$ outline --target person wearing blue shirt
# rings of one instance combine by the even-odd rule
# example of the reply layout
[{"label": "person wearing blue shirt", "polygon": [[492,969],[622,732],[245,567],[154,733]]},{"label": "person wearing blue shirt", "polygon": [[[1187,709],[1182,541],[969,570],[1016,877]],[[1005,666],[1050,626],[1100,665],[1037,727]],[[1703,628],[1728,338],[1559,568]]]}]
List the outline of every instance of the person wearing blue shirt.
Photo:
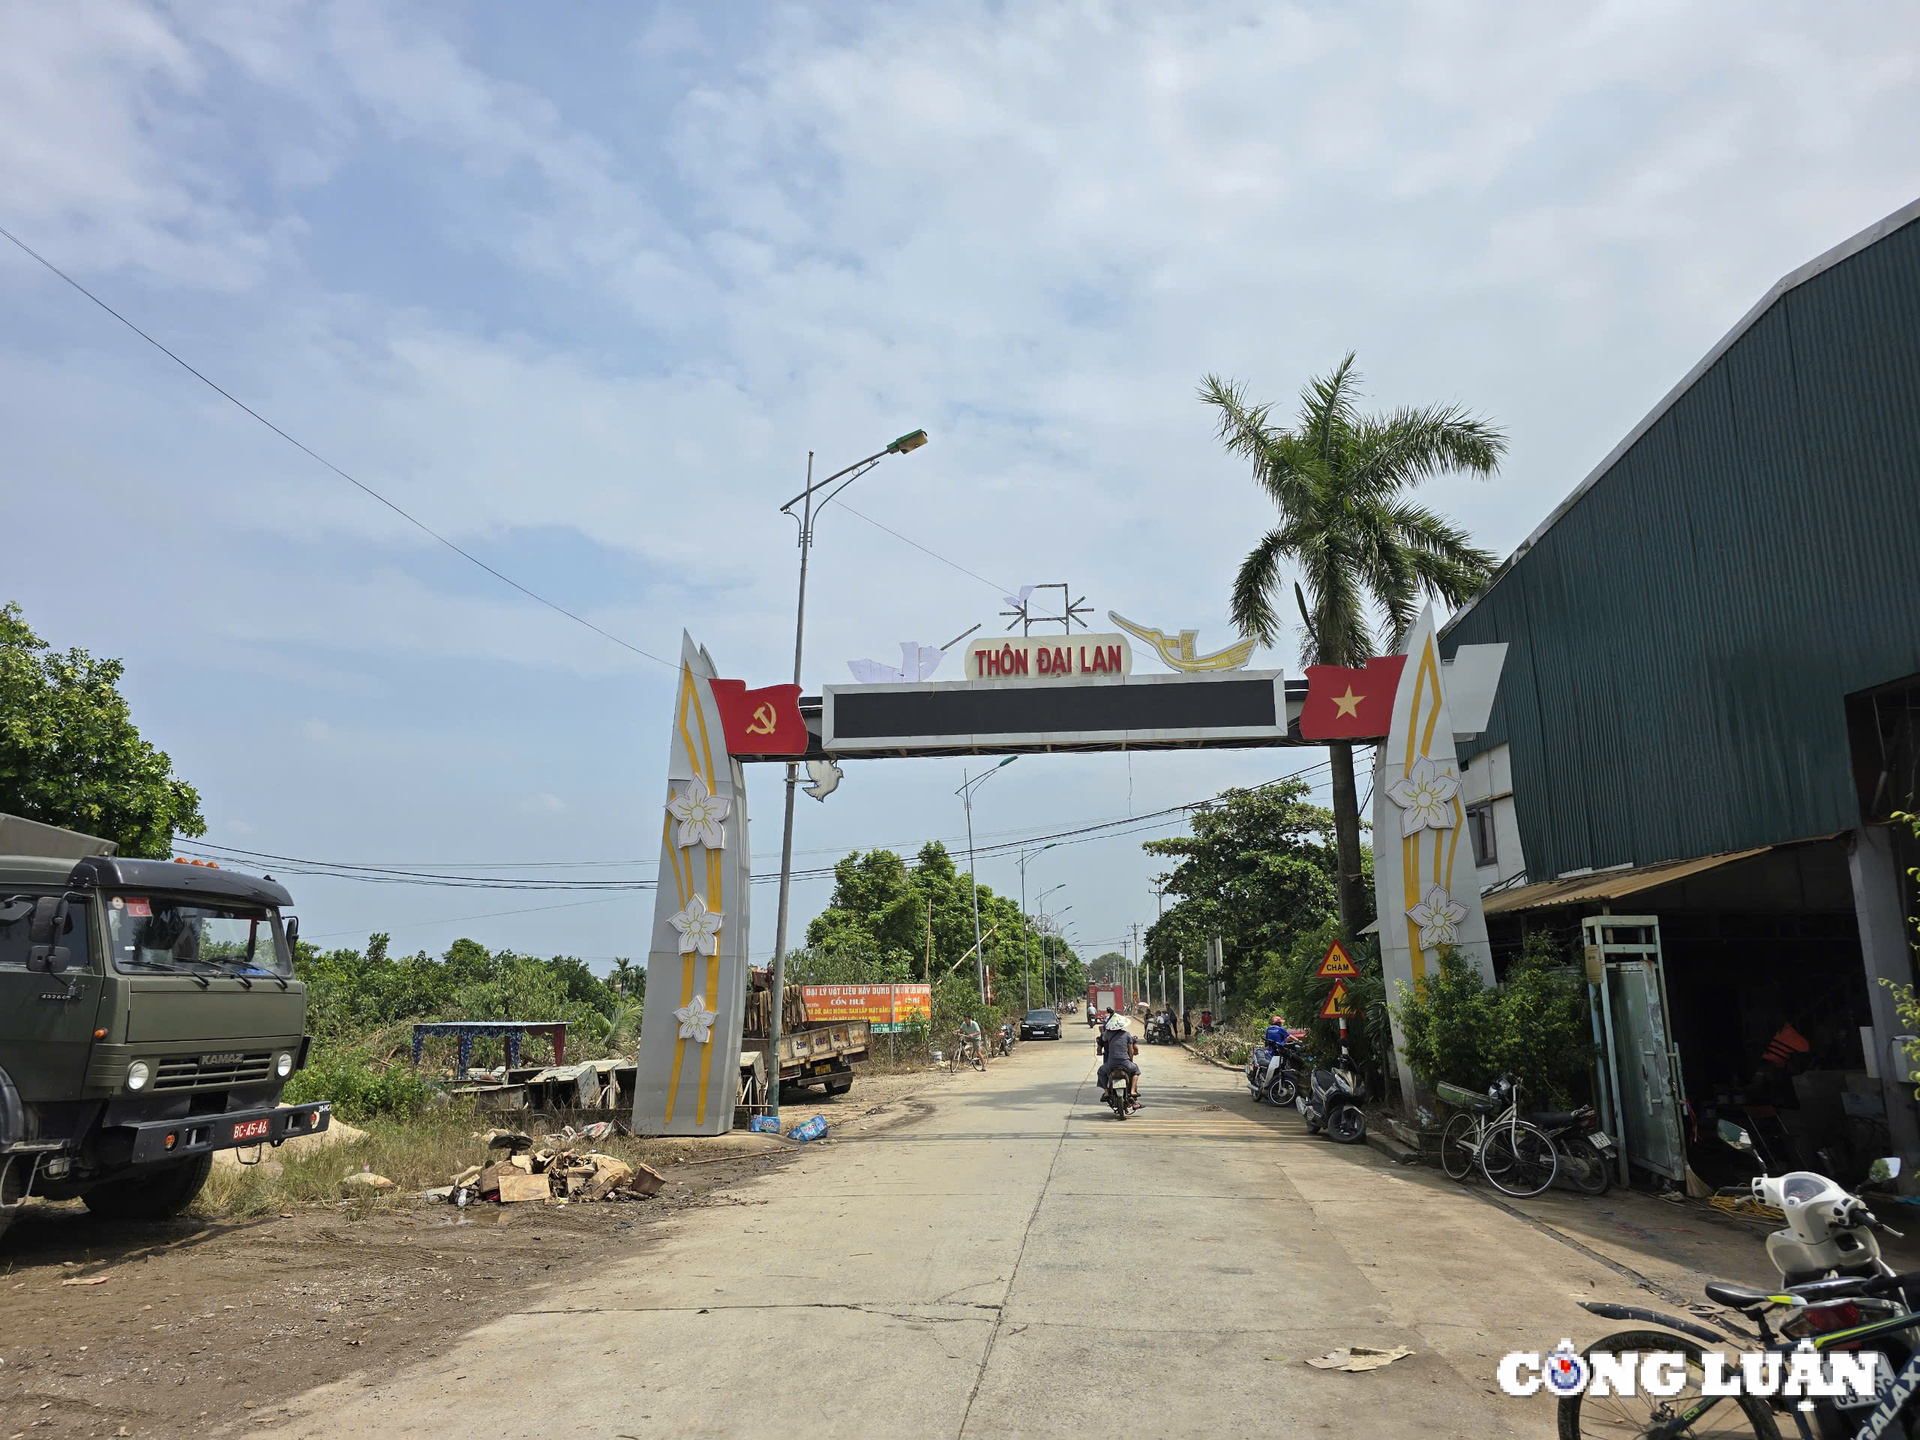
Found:
[{"label": "person wearing blue shirt", "polygon": [[1265,1032],[1264,1039],[1269,1050],[1276,1052],[1292,1044],[1292,1038],[1282,1016],[1275,1014]]}]

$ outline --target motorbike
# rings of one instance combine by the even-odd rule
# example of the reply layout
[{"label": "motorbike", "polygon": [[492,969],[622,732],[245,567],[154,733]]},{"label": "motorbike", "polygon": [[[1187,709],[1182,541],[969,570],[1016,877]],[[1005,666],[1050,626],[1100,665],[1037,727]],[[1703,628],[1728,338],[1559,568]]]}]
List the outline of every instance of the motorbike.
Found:
[{"label": "motorbike", "polygon": [[[1767,1253],[1784,1283],[1773,1291],[1713,1280],[1703,1287],[1708,1301],[1740,1316],[1757,1334],[1759,1350],[1780,1354],[1783,1365],[1796,1350],[1866,1350],[1876,1354],[1874,1393],[1801,1402],[1741,1394],[1719,1394],[1668,1400],[1643,1394],[1646,1427],[1634,1433],[1667,1436],[1702,1433],[1697,1424],[1719,1405],[1727,1408],[1706,1423],[1760,1436],[1779,1436],[1786,1427],[1774,1415],[1791,1415],[1795,1432],[1806,1440],[1909,1436],[1920,1432],[1920,1274],[1895,1274],[1881,1257],[1875,1233],[1901,1234],[1878,1220],[1862,1199],[1815,1172],[1792,1172],[1751,1181],[1753,1198],[1782,1210],[1787,1224],[1767,1237]],[[1669,1349],[1697,1360],[1702,1349],[1753,1350],[1753,1334],[1704,1312],[1685,1318],[1634,1305],[1581,1300],[1581,1307],[1606,1319],[1664,1326],[1672,1333],[1636,1328],[1605,1337],[1581,1352],[1590,1368],[1593,1356]],[[1621,1397],[1609,1401],[1606,1415],[1584,1416],[1584,1395],[1560,1399],[1558,1433],[1567,1440],[1620,1433],[1620,1422],[1641,1423]],[[1899,1174],[1899,1159],[1877,1161],[1868,1180],[1886,1184]]]},{"label": "motorbike", "polygon": [[1010,1055],[1015,1038],[1015,1028],[1011,1022],[1004,1022],[998,1031],[994,1045],[993,1053],[997,1056],[1005,1057]]},{"label": "motorbike", "polygon": [[1295,1104],[1299,1092],[1300,1064],[1297,1053],[1291,1046],[1274,1049],[1263,1043],[1251,1050],[1246,1071],[1247,1084],[1254,1099],[1283,1107]]},{"label": "motorbike", "polygon": [[1343,1044],[1338,1059],[1331,1068],[1313,1070],[1306,1086],[1296,1096],[1296,1105],[1304,1117],[1310,1134],[1323,1131],[1336,1142],[1351,1144],[1363,1140],[1366,1132],[1366,1119],[1361,1106],[1366,1096],[1366,1087],[1353,1063],[1347,1047]]},{"label": "motorbike", "polygon": [[1146,1023],[1145,1038],[1148,1044],[1171,1044],[1176,1042],[1171,1020],[1166,1015],[1155,1015]]},{"label": "motorbike", "polygon": [[1610,1188],[1617,1159],[1617,1147],[1613,1139],[1600,1128],[1597,1114],[1592,1106],[1583,1106],[1573,1112],[1532,1112],[1527,1116],[1531,1123],[1547,1134],[1560,1158],[1559,1172],[1582,1192],[1591,1195],[1604,1195]]},{"label": "motorbike", "polygon": [[1137,1095],[1129,1097],[1128,1093],[1127,1076],[1123,1073],[1111,1075],[1105,1082],[1101,1096],[1102,1100],[1112,1108],[1117,1119],[1124,1120],[1134,1110],[1138,1109],[1140,1103]]}]

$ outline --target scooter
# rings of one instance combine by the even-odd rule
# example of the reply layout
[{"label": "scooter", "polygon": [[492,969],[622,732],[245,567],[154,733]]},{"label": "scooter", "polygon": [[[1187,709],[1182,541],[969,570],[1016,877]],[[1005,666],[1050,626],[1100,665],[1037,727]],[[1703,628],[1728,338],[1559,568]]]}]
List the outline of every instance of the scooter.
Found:
[{"label": "scooter", "polygon": [[1101,1099],[1112,1108],[1117,1119],[1125,1120],[1130,1112],[1139,1108],[1140,1101],[1137,1095],[1128,1096],[1128,1076],[1123,1072],[1109,1076],[1102,1091]]},{"label": "scooter", "polygon": [[1004,1022],[997,1033],[994,1049],[994,1055],[1003,1057],[1010,1056],[1015,1038],[1015,1029],[1011,1022]]},{"label": "scooter", "polygon": [[1246,1081],[1254,1099],[1283,1107],[1295,1104],[1299,1091],[1299,1061],[1292,1047],[1273,1049],[1262,1043],[1251,1050],[1246,1071]]},{"label": "scooter", "polygon": [[1148,1044],[1170,1044],[1175,1043],[1172,1024],[1169,1018],[1164,1015],[1155,1014],[1146,1024],[1145,1035]]},{"label": "scooter", "polygon": [[1314,1070],[1305,1089],[1298,1094],[1295,1104],[1305,1118],[1309,1134],[1324,1130],[1330,1138],[1340,1143],[1359,1143],[1366,1134],[1366,1119],[1360,1103],[1366,1098],[1366,1088],[1353,1064],[1348,1048],[1343,1043],[1338,1061],[1331,1068]]}]

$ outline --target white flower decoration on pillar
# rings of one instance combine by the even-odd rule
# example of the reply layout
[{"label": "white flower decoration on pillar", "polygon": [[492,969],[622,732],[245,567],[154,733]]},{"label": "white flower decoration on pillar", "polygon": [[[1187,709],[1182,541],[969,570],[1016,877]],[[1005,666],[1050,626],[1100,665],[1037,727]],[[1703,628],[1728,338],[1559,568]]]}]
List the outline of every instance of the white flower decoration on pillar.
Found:
[{"label": "white flower decoration on pillar", "polygon": [[1403,838],[1414,835],[1423,829],[1450,829],[1455,823],[1452,804],[1459,790],[1458,778],[1441,770],[1429,757],[1421,756],[1414,760],[1405,777],[1387,787],[1386,794],[1401,810],[1401,833]]},{"label": "white flower decoration on pillar", "polygon": [[690,1039],[702,1044],[709,1043],[716,1012],[705,1008],[700,999],[696,998],[672,1012],[679,1022],[679,1038]]},{"label": "white flower decoration on pillar", "polygon": [[1444,887],[1436,884],[1428,890],[1424,899],[1406,911],[1409,921],[1418,927],[1420,948],[1427,949],[1457,942],[1459,926],[1466,921],[1468,913],[1466,907],[1455,901]]},{"label": "white flower decoration on pillar", "polygon": [[730,811],[731,798],[713,795],[703,780],[696,775],[682,791],[667,803],[668,812],[678,822],[677,845],[684,848],[699,844],[713,850],[724,849],[724,832],[722,826]]},{"label": "white flower decoration on pillar", "polygon": [[723,918],[720,912],[709,910],[702,896],[694,895],[682,910],[669,917],[669,924],[679,932],[678,952],[682,954],[697,953],[704,956],[713,956],[717,953],[718,937]]}]

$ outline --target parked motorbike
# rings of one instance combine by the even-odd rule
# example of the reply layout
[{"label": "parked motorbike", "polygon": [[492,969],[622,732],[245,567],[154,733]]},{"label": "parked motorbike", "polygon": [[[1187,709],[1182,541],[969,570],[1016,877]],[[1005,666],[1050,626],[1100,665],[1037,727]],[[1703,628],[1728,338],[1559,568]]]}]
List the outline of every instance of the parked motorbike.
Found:
[{"label": "parked motorbike", "polygon": [[1246,1071],[1246,1080],[1254,1099],[1284,1107],[1294,1104],[1299,1094],[1300,1060],[1293,1046],[1275,1050],[1262,1043],[1251,1050]]},{"label": "parked motorbike", "polygon": [[1613,1138],[1599,1128],[1598,1116],[1592,1106],[1584,1106],[1572,1112],[1532,1112],[1528,1117],[1531,1123],[1546,1133],[1560,1157],[1559,1172],[1584,1194],[1604,1195],[1610,1188],[1617,1159],[1617,1148]]},{"label": "parked motorbike", "polygon": [[1010,1055],[1015,1039],[1015,1028],[1010,1021],[1002,1024],[997,1033],[993,1053],[997,1056],[1005,1057]]},{"label": "parked motorbike", "polygon": [[1338,1061],[1330,1068],[1313,1070],[1307,1085],[1296,1097],[1297,1107],[1305,1118],[1309,1134],[1323,1130],[1336,1142],[1349,1144],[1361,1141],[1366,1134],[1366,1120],[1361,1106],[1366,1096],[1365,1084],[1354,1065],[1348,1048],[1342,1044]]},{"label": "parked motorbike", "polygon": [[[1635,1433],[1667,1435],[1705,1433],[1701,1421],[1723,1432],[1778,1436],[1784,1427],[1774,1416],[1791,1413],[1798,1435],[1822,1439],[1920,1434],[1920,1274],[1895,1275],[1881,1258],[1875,1233],[1900,1234],[1877,1219],[1862,1199],[1817,1172],[1793,1172],[1751,1181],[1753,1197],[1784,1212],[1787,1224],[1767,1238],[1768,1255],[1782,1278],[1783,1287],[1770,1291],[1719,1281],[1707,1282],[1704,1293],[1713,1304],[1737,1313],[1758,1332],[1759,1348],[1783,1356],[1799,1348],[1866,1350],[1878,1353],[1876,1394],[1864,1397],[1824,1398],[1803,1403],[1735,1394],[1669,1401],[1643,1393],[1637,1400],[1616,1396],[1589,1415],[1583,1395],[1560,1400],[1558,1433],[1567,1440],[1622,1433],[1621,1424],[1640,1425],[1637,1404],[1649,1412]],[[1742,1328],[1707,1316],[1681,1317],[1634,1305],[1581,1301],[1582,1307],[1604,1318],[1665,1326],[1673,1333],[1638,1328],[1617,1333],[1586,1347],[1583,1357],[1664,1350],[1679,1352],[1697,1363],[1702,1349],[1747,1350],[1754,1348]],[[1900,1160],[1891,1158],[1876,1163],[1869,1182],[1887,1183],[1899,1174]]]},{"label": "parked motorbike", "polygon": [[1145,1037],[1148,1044],[1173,1044],[1176,1039],[1170,1018],[1163,1014],[1157,1014],[1150,1018],[1146,1026]]}]

